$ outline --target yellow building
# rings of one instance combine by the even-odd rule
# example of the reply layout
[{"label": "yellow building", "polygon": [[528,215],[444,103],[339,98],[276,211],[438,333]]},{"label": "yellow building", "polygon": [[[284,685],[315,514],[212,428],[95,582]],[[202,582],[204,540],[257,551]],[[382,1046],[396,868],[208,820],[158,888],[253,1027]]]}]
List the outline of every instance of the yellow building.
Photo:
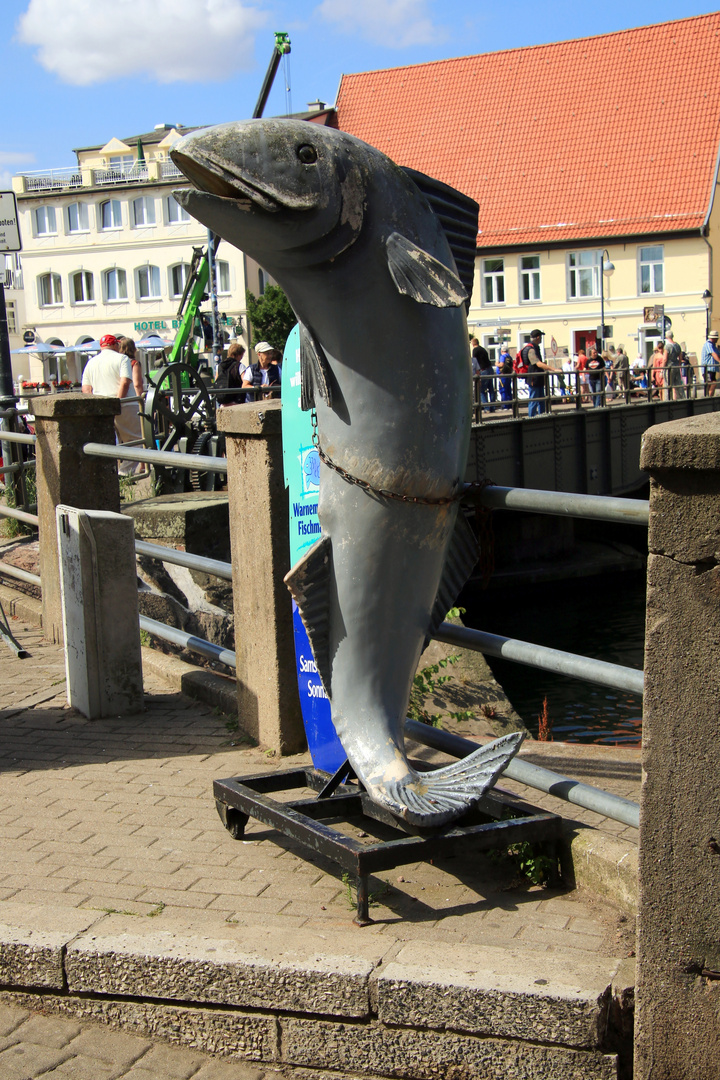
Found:
[{"label": "yellow building", "polygon": [[[336,104],[337,126],[377,147],[398,164],[433,176],[477,201],[479,208],[475,283],[469,315],[471,328],[492,352],[501,335],[513,353],[536,327],[543,331],[546,360],[574,354],[603,336],[605,346],[623,344],[631,360],[648,358],[669,318],[676,339],[690,353],[700,353],[708,324],[720,330],[720,239],[716,193],[719,164],[720,82],[708,57],[708,44],[720,37],[720,12],[595,37],[343,76]],[[602,274],[602,265],[613,266],[612,276]]]},{"label": "yellow building", "polygon": [[[18,174],[13,178],[23,244],[22,259],[25,313],[17,332],[33,331],[36,341],[66,347],[67,354],[42,359],[34,355],[13,357],[14,373],[32,381],[46,381],[52,376],[78,381],[84,359],[71,348],[96,339],[106,333],[123,334],[139,339],[152,332],[171,342],[178,326],[177,309],[186,283],[195,247],[207,247],[207,231],[181,208],[172,195],[173,189],[188,183],[169,158],[169,149],[187,131],[180,126],[159,125],[154,131],[125,140],[114,138],[103,146],[77,149],[77,168]],[[217,291],[224,336],[245,338],[246,288],[262,292],[262,277],[257,267],[232,246],[221,243],[217,255]]]}]

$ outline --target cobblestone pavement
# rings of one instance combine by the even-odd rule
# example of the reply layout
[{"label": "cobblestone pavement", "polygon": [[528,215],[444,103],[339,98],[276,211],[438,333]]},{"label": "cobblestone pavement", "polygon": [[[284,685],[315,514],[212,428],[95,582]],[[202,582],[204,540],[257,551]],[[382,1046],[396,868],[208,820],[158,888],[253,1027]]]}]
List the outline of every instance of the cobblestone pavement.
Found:
[{"label": "cobblestone pavement", "polygon": [[[36,906],[44,921],[58,908],[122,914],[137,933],[178,923],[227,938],[259,926],[305,935],[331,931],[345,935],[350,950],[379,937],[390,951],[408,941],[503,946],[535,952],[622,957],[632,951],[632,919],[625,922],[609,904],[581,892],[547,891],[517,883],[506,865],[483,858],[449,858],[408,866],[371,878],[373,925],[360,929],[353,924],[354,904],[337,868],[320,857],[303,859],[298,845],[251,821],[244,842],[235,842],[219,822],[212,797],[212,779],[302,764],[308,757],[275,759],[243,743],[229,721],[215,710],[169,690],[160,677],[146,676],[146,712],[136,716],[90,722],[66,706],[63,649],[43,642],[40,631],[15,618],[12,630],[31,657],[19,661],[0,643],[0,921],[6,904]],[[0,994],[0,1079],[11,1080],[41,1076],[77,1080],[127,1077],[133,1080],[241,1080],[282,1075],[266,1067],[235,1064],[93,1024],[36,1015],[3,1002]],[[635,799],[639,790],[639,752],[533,745],[531,759]],[[572,808],[572,815],[630,837],[633,832]],[[524,789],[531,802],[569,812],[566,803]]]},{"label": "cobblestone pavement", "polygon": [[172,1046],[115,1030],[100,1024],[80,1024],[64,1017],[46,1016],[0,1002],[0,1077],[4,1080],[133,1080],[279,1080],[293,1075],[264,1066],[227,1061],[202,1053]]}]

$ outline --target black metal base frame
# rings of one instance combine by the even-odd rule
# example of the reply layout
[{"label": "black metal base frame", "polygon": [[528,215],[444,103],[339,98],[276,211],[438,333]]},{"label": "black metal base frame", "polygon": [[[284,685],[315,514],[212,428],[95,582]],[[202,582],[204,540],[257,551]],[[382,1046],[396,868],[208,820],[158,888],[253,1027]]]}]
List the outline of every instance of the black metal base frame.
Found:
[{"label": "black metal base frame", "polygon": [[[508,794],[494,789],[460,820],[434,830],[413,828],[371,801],[360,784],[348,782],[349,767],[346,763],[335,775],[309,767],[218,780],[214,781],[214,794],[219,816],[234,839],[242,839],[250,816],[299,842],[309,852],[327,857],[357,879],[357,914],[354,921],[360,926],[370,925],[368,878],[370,874],[408,864],[469,851],[477,852],[504,848],[525,841],[540,844],[552,858],[557,877],[551,884],[558,884],[558,844],[563,820],[556,815],[541,811]],[[324,823],[330,818],[349,821],[363,829],[362,819],[380,822],[397,832],[397,838],[363,843]],[[268,797],[272,793],[285,792],[302,787],[318,793],[315,797],[281,801]]]}]

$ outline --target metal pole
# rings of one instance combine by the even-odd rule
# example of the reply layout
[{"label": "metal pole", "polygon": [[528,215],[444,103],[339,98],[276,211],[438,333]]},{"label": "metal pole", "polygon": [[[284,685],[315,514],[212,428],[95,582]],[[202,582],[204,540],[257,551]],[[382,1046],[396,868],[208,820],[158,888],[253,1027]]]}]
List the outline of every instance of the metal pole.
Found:
[{"label": "metal pole", "polygon": [[[215,256],[219,240],[210,229],[207,230],[208,252],[209,290],[211,309],[211,317],[213,340],[212,349],[214,362],[216,357],[222,360],[222,349],[221,334],[219,326],[219,315],[217,299]],[[213,374],[215,374],[214,363],[213,365]]]},{"label": "metal pole", "polygon": [[225,649],[208,641],[140,615],[139,620],[140,629],[145,631],[161,639],[191,650],[231,667],[236,667],[236,652]]},{"label": "metal pole", "polygon": [[606,496],[596,496],[573,493],[543,491],[539,489],[514,488],[489,485],[480,491],[475,491],[471,485],[466,485],[466,500],[478,502],[485,507],[540,513],[556,516],[563,516],[613,521],[647,526],[649,519],[649,501]]},{"label": "metal pole", "polygon": [[641,671],[535,644],[475,630],[445,622],[433,636],[439,641],[555,673],[643,696],[644,673]]},{"label": "metal pole", "polygon": [[0,407],[6,407],[15,403],[12,372],[12,368],[5,296],[5,288],[4,279],[0,283]]},{"label": "metal pole", "polygon": [[[639,828],[639,804],[588,785],[584,784],[515,756],[502,774],[516,781],[635,828]],[[426,724],[408,719],[405,723],[405,734],[417,742],[458,758],[467,757],[477,749],[479,744]]]}]

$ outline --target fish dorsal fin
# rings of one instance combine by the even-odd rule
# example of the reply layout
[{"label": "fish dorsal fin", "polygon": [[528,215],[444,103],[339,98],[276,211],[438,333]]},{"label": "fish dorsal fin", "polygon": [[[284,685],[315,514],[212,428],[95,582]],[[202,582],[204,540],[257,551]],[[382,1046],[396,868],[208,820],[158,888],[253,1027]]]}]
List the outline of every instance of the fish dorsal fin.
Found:
[{"label": "fish dorsal fin", "polygon": [[402,167],[402,171],[411,179],[424,195],[443,227],[453,254],[460,278],[468,295],[468,305],[473,288],[475,261],[477,246],[479,205],[474,200],[442,182],[410,168]]},{"label": "fish dorsal fin", "polygon": [[330,698],[330,665],[328,627],[329,589],[332,554],[331,539],[323,536],[296,564],[284,578],[299,611],[308,636],[319,675],[326,693]]},{"label": "fish dorsal fin", "polygon": [[315,406],[315,392],[319,393],[322,400],[331,408],[332,396],[328,376],[328,363],[324,351],[311,330],[300,322],[300,360],[301,382],[301,409],[306,412]]},{"label": "fish dorsal fin", "polygon": [[431,621],[425,646],[435,634],[469,578],[479,558],[480,552],[477,539],[464,514],[460,511],[447,553],[442,576],[431,615]]},{"label": "fish dorsal fin", "polygon": [[386,242],[389,270],[399,292],[408,296],[419,303],[428,304],[438,307],[459,307],[467,298],[467,294],[460,280],[454,272],[401,234],[394,232],[389,235]]}]

